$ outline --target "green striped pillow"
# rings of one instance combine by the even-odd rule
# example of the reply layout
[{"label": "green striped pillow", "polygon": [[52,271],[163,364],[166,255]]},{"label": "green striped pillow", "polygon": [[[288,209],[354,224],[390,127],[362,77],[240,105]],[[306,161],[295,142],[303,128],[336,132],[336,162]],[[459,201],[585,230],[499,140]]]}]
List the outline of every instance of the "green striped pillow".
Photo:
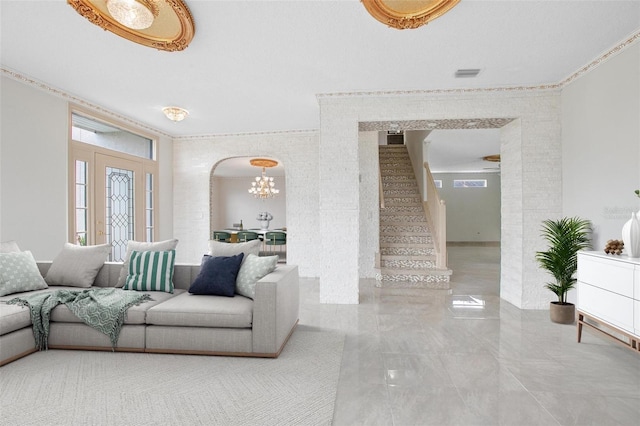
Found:
[{"label": "green striped pillow", "polygon": [[128,274],[123,289],[127,290],[148,291],[160,291],[173,293],[174,289],[172,280],[174,267],[175,255],[175,250],[167,251],[133,251],[130,258]]}]

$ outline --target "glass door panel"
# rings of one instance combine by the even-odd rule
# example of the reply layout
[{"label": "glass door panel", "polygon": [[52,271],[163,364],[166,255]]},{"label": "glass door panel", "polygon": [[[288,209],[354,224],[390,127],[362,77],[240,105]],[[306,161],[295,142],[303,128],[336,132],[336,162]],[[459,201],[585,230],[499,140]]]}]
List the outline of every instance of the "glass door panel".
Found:
[{"label": "glass door panel", "polygon": [[125,256],[127,241],[139,238],[145,240],[145,216],[144,199],[145,190],[141,164],[136,162],[106,155],[96,154],[96,244],[108,243],[113,247],[108,261],[123,261]]}]

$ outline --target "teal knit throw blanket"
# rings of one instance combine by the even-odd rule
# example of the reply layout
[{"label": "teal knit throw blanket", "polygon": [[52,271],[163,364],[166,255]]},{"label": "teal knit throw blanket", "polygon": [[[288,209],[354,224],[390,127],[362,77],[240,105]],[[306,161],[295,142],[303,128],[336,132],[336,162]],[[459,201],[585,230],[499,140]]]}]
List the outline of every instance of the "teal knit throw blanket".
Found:
[{"label": "teal knit throw blanket", "polygon": [[7,304],[26,306],[30,309],[32,325],[37,349],[42,350],[48,348],[48,340],[51,311],[59,304],[65,304],[69,310],[86,324],[108,336],[111,342],[112,348],[116,347],[120,331],[124,322],[128,308],[141,303],[152,300],[150,295],[134,291],[129,291],[113,288],[92,288],[80,291],[70,290],[60,290],[23,296],[8,300]]}]

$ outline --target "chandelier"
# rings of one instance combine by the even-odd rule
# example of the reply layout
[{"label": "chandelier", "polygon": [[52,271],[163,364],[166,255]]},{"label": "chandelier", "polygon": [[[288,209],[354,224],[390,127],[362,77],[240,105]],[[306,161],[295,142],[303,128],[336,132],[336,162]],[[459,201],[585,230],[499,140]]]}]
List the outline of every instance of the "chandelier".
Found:
[{"label": "chandelier", "polygon": [[274,178],[266,176],[266,168],[276,166],[279,162],[269,159],[259,158],[257,159],[250,159],[250,165],[258,167],[262,167],[262,171],[261,176],[255,177],[255,181],[251,182],[251,186],[247,191],[256,198],[264,199],[271,198],[279,194],[279,190],[275,188]]}]

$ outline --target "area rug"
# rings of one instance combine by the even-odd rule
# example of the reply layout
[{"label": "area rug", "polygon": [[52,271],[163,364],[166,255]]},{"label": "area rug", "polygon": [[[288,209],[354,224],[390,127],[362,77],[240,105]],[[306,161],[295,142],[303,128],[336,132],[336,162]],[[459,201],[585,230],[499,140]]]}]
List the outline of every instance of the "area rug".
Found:
[{"label": "area rug", "polygon": [[33,354],[0,368],[0,416],[2,424],[19,425],[329,425],[332,419],[345,335],[332,331],[299,325],[278,359],[266,359],[107,352],[49,350]]}]

